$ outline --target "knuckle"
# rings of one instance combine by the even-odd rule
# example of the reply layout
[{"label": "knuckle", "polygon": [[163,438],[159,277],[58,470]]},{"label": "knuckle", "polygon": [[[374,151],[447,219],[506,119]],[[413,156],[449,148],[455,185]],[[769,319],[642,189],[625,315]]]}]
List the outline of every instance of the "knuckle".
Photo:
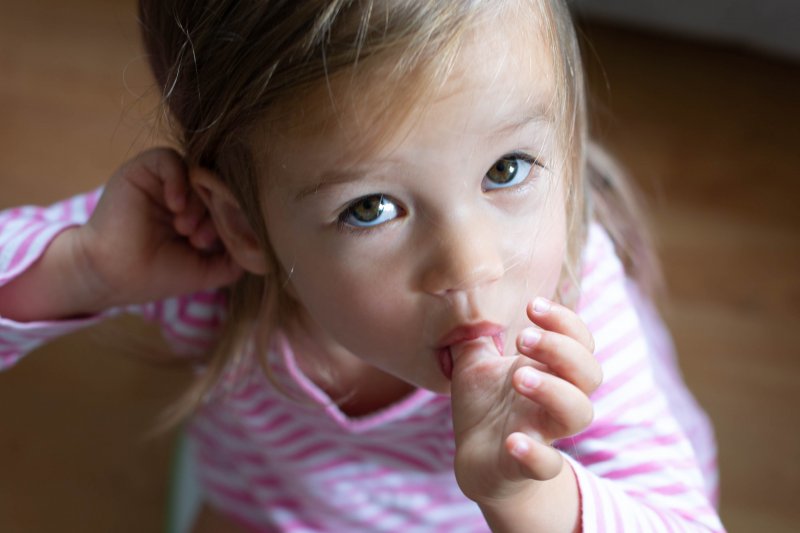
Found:
[{"label": "knuckle", "polygon": [[595,391],[602,385],[603,381],[603,372],[602,367],[598,364],[594,364],[594,370],[591,375],[590,388],[590,393]]},{"label": "knuckle", "polygon": [[596,348],[596,344],[594,336],[589,331],[588,335],[588,339],[587,346],[589,350],[590,353],[594,354]]}]

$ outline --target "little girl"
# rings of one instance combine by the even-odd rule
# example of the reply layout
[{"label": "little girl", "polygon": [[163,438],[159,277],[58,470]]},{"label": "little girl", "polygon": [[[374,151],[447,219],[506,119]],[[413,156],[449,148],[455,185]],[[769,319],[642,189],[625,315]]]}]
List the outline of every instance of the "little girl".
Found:
[{"label": "little girl", "polygon": [[121,168],[102,190],[46,208],[26,207],[0,212],[0,367],[8,367],[42,342],[124,310],[158,322],[177,353],[196,359],[199,380],[172,413],[172,421],[187,418],[205,501],[194,530],[245,531],[722,531],[715,509],[714,449],[706,420],[680,381],[661,325],[623,269],[617,250],[638,277],[648,273],[643,241],[618,176],[597,171],[601,156],[587,143],[582,74],[575,34],[564,4],[556,0],[359,0],[206,0],[141,0],[140,13],[146,49],[180,153],[162,148],[143,153]]}]

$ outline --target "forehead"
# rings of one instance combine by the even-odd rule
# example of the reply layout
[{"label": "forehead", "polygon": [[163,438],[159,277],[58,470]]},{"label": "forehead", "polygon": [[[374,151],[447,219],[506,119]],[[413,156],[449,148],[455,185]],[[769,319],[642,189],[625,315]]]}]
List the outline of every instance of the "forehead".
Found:
[{"label": "forehead", "polygon": [[[554,117],[556,65],[550,40],[546,38],[542,22],[527,11],[518,18],[505,10],[479,16],[460,40],[458,51],[449,65],[433,65],[400,79],[391,79],[392,59],[389,55],[356,73],[342,72],[285,106],[277,117],[270,120],[267,151],[273,164],[286,164],[285,159],[300,150],[310,157],[323,156],[328,160],[337,155],[341,166],[384,155],[420,132],[421,125],[432,131],[419,142],[436,143],[436,135],[455,131],[468,134],[503,133],[533,119],[552,124]],[[440,78],[433,75],[444,70],[446,74]]]}]

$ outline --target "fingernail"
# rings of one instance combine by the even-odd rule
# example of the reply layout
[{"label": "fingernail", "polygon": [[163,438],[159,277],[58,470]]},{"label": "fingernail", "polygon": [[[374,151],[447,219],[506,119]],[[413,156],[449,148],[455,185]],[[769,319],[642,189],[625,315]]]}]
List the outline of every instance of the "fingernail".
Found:
[{"label": "fingernail", "polygon": [[540,341],[541,337],[541,333],[537,330],[533,328],[526,328],[521,332],[520,337],[520,342],[523,347],[529,348],[534,346]]},{"label": "fingernail", "polygon": [[533,308],[536,313],[544,313],[548,312],[551,308],[551,302],[546,299],[541,297],[537,297],[534,301]]},{"label": "fingernail", "polygon": [[526,367],[520,370],[521,374],[521,379],[520,383],[523,388],[528,390],[532,390],[538,387],[542,383],[542,378],[540,374],[535,370],[529,367]]},{"label": "fingernail", "polygon": [[514,456],[519,457],[523,457],[529,452],[530,448],[527,442],[523,438],[518,438],[512,447],[511,452]]}]

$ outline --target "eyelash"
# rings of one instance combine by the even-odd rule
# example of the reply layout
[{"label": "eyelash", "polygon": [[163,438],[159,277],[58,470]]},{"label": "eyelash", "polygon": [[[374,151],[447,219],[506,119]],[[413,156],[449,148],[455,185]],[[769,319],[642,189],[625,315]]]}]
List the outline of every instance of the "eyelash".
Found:
[{"label": "eyelash", "polygon": [[[495,161],[495,165],[502,160],[513,159],[517,159],[531,165],[531,167],[521,182],[513,186],[505,187],[496,187],[488,189],[484,189],[484,192],[490,192],[502,189],[514,189],[522,186],[527,183],[531,179],[531,175],[537,167],[540,169],[547,170],[547,168],[539,159],[524,152],[512,152],[502,156]],[[491,167],[484,175],[484,178],[491,171]]]},{"label": "eyelash", "polygon": [[361,236],[369,234],[373,231],[381,229],[386,223],[382,223],[371,226],[360,226],[347,223],[346,219],[354,209],[357,203],[375,197],[379,197],[381,202],[385,198],[394,203],[399,217],[406,212],[401,207],[397,206],[397,202],[389,196],[381,193],[375,193],[362,196],[350,202],[346,208],[341,212],[337,218],[337,229],[341,231],[349,233],[353,235]]},{"label": "eyelash", "polygon": [[[381,202],[385,198],[394,203],[399,217],[405,212],[390,196],[379,193],[375,193],[362,196],[350,202],[346,208],[341,212],[337,218],[337,229],[354,235],[365,235],[369,234],[373,231],[381,229],[387,223],[394,219],[381,223],[370,226],[361,226],[347,223],[347,218],[353,211],[358,203],[375,197],[379,197]],[[499,187],[488,189],[483,189],[484,192],[490,192],[499,190],[519,188],[528,182],[535,167],[546,170],[548,168],[535,157],[523,152],[512,152],[502,156],[495,161],[495,165],[500,161],[506,159],[517,159],[525,162],[531,165],[531,168],[525,176],[522,182],[509,187]],[[484,179],[491,169],[491,168],[484,173]]]}]

